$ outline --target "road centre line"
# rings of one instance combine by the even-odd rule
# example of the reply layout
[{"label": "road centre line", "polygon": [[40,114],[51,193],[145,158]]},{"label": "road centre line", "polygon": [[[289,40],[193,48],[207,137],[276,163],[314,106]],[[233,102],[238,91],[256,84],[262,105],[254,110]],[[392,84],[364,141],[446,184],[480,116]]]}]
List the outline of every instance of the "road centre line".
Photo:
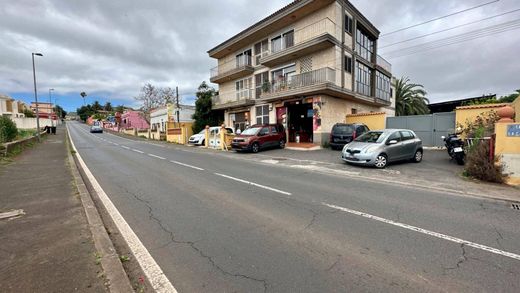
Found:
[{"label": "road centre line", "polygon": [[152,154],[148,153],[148,156],[154,157],[159,159],[166,160],[164,159],[166,158],[162,157]]},{"label": "road centre line", "polygon": [[198,167],[190,165],[176,161],[172,161],[174,160],[170,161],[172,163],[187,167],[202,171],[205,169]]},{"label": "road centre line", "polygon": [[125,149],[131,150],[130,149],[130,147],[122,145],[121,147]]},{"label": "road centre line", "polygon": [[[159,293],[178,293],[174,287],[149,252],[132,229],[112,202],[100,185],[82,158],[75,146],[71,135],[68,136],[71,143],[71,147],[75,151],[75,155],[88,180],[98,195],[101,201],[128,245],[134,256],[150,282],[153,289]],[[66,126],[69,133],[71,133],[67,124]]]},{"label": "road centre line", "polygon": [[247,184],[251,185],[265,189],[275,192],[280,193],[286,195],[292,195],[291,193],[277,189],[267,186],[256,183],[241,179],[230,176],[224,174],[218,173],[214,173],[215,175],[223,177],[236,181]]},{"label": "road centre line", "polygon": [[144,152],[136,149],[132,149],[132,151],[143,154]]},{"label": "road centre line", "polygon": [[367,213],[354,210],[339,206],[329,204],[322,202],[322,205],[351,214],[356,215],[363,217],[399,227],[417,232],[435,237],[478,249],[515,259],[520,261],[520,255],[509,252],[491,247],[472,242],[458,238],[436,232],[428,230],[414,226],[375,216]]}]

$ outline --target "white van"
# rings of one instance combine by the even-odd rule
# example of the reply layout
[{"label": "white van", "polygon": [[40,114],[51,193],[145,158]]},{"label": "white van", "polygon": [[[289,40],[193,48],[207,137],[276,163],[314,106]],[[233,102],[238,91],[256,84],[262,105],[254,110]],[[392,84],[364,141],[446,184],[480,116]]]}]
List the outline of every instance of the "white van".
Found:
[{"label": "white van", "polygon": [[[220,144],[220,131],[221,127],[219,126],[209,127],[209,146],[212,147],[218,147]],[[205,129],[202,130],[202,131],[196,134],[192,135],[189,139],[188,143],[190,144],[197,145],[204,145],[205,143]],[[234,130],[232,128],[226,127],[226,130],[228,134],[234,134]]]}]

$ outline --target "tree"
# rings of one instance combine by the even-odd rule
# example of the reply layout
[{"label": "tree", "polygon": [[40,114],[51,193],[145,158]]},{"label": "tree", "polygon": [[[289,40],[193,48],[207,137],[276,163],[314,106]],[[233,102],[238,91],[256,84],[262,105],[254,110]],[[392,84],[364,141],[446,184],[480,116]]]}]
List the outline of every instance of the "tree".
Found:
[{"label": "tree", "polygon": [[104,110],[109,112],[113,111],[113,108],[110,102],[106,102],[103,108]]},{"label": "tree", "polygon": [[498,100],[499,103],[511,103],[517,99],[519,97],[520,93],[520,89],[517,89],[515,93],[505,96],[500,97]]},{"label": "tree", "polygon": [[23,112],[24,116],[28,118],[32,118],[36,117],[33,111],[29,109],[24,109]]},{"label": "tree", "polygon": [[84,103],[85,106],[85,97],[88,95],[84,92],[81,92],[80,95],[83,99]]},{"label": "tree", "polygon": [[54,112],[57,113],[58,117],[61,118],[65,118],[66,114],[67,116],[67,111],[64,110],[61,106],[57,105],[54,108]]},{"label": "tree", "polygon": [[143,114],[143,118],[150,124],[150,112],[151,110],[160,106],[164,104],[162,97],[159,93],[159,91],[156,87],[149,83],[147,83],[142,87],[139,95],[133,99],[137,100],[141,105],[140,109]]},{"label": "tree", "polygon": [[94,110],[96,112],[103,109],[103,108],[99,102],[99,101],[96,100],[92,105],[92,110]]},{"label": "tree", "polygon": [[18,134],[18,130],[16,124],[8,117],[4,116],[0,116],[0,143],[10,142],[16,138]]},{"label": "tree", "polygon": [[[176,94],[174,90],[172,88],[168,87],[163,87],[165,88],[160,88],[159,91],[160,98],[164,104],[173,103],[177,102],[176,101]],[[179,99],[179,103],[181,102]]]},{"label": "tree", "polygon": [[77,115],[79,116],[82,121],[86,121],[88,117],[89,117],[96,113],[95,112],[90,104],[83,106],[77,109]]},{"label": "tree", "polygon": [[195,102],[195,112],[192,117],[195,121],[192,128],[194,133],[198,133],[208,125],[212,126],[219,125],[221,121],[219,119],[215,112],[212,112],[212,98],[215,94],[215,89],[207,85],[207,84],[204,80],[199,87],[196,93],[197,98]]},{"label": "tree", "polygon": [[406,77],[402,77],[401,79],[397,80],[394,85],[396,92],[396,116],[416,115],[420,115],[429,113],[428,105],[430,101],[425,97],[427,93],[424,89],[423,85],[418,84],[410,83],[410,79]]},{"label": "tree", "polygon": [[119,105],[114,108],[114,112],[116,112],[123,113],[125,109],[124,105]]}]

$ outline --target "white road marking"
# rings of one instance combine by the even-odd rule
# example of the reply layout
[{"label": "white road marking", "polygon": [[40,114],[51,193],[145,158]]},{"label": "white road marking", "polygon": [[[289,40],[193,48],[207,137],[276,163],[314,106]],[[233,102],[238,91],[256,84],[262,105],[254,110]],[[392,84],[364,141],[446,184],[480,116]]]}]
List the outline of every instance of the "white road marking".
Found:
[{"label": "white road marking", "polygon": [[161,293],[177,293],[177,290],[173,286],[159,266],[142,243],[135,233],[128,224],[96,180],[92,173],[88,168],[77,150],[70,135],[70,140],[72,148],[76,153],[75,154],[88,179],[122,235],[142,269],[148,278],[155,291]]},{"label": "white road marking", "polygon": [[132,149],[132,151],[143,154],[144,152],[136,149]]},{"label": "white road marking", "polygon": [[130,150],[130,147],[122,145],[121,147],[126,149]]},{"label": "white road marking", "polygon": [[154,157],[159,159],[166,160],[164,159],[166,158],[162,157],[152,154],[148,153],[148,156]]},{"label": "white road marking", "polygon": [[518,260],[520,260],[520,255],[512,253],[491,247],[468,241],[458,238],[425,229],[410,225],[398,222],[372,215],[367,213],[354,210],[339,206],[329,204],[325,203],[321,203],[325,206],[348,213],[360,216],[406,229],[421,233],[442,239],[450,241],[468,246],[489,252]]},{"label": "white road marking", "polygon": [[119,146],[119,144],[114,142],[113,144],[117,146]]},{"label": "white road marking", "polygon": [[172,163],[187,167],[202,171],[205,169],[198,167],[190,165],[176,161],[172,161],[174,160],[170,161]]},{"label": "white road marking", "polygon": [[287,195],[291,195],[291,193],[277,189],[267,186],[259,184],[245,180],[237,178],[223,174],[217,173],[213,173],[216,175],[223,177],[240,182],[258,187],[269,190],[275,192]]}]

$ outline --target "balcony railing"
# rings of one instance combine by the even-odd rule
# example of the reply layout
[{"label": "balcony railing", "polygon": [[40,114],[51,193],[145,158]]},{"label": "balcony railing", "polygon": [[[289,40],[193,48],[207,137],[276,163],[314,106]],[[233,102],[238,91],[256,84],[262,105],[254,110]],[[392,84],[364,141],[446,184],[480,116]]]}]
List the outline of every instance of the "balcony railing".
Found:
[{"label": "balcony railing", "polygon": [[308,86],[326,83],[335,83],[336,77],[336,72],[334,69],[327,67],[295,75],[277,80],[271,82],[266,84],[262,88],[264,94],[269,94],[281,92],[296,89],[302,88]]},{"label": "balcony railing", "polygon": [[239,69],[244,68],[247,66],[251,66],[252,64],[252,57],[248,55],[242,55],[235,58],[234,59],[224,63],[211,69],[210,76],[212,78],[214,78],[220,75],[222,75],[235,70],[241,70]]},{"label": "balcony railing", "polygon": [[379,55],[377,55],[377,65],[378,65],[387,71],[391,73],[392,71],[392,66],[389,62]]},{"label": "balcony railing", "polygon": [[336,25],[329,18],[325,18],[316,22],[294,31],[294,34],[287,34],[281,37],[282,42],[275,42],[271,41],[271,47],[266,55],[269,55],[280,52],[297,45],[317,37],[321,35],[327,34],[335,35]]},{"label": "balcony railing", "polygon": [[230,107],[231,105],[235,106],[243,104],[247,104],[254,99],[254,89],[245,89],[234,92],[230,92],[215,96],[212,97],[213,108],[216,109],[224,108],[229,105]]}]

